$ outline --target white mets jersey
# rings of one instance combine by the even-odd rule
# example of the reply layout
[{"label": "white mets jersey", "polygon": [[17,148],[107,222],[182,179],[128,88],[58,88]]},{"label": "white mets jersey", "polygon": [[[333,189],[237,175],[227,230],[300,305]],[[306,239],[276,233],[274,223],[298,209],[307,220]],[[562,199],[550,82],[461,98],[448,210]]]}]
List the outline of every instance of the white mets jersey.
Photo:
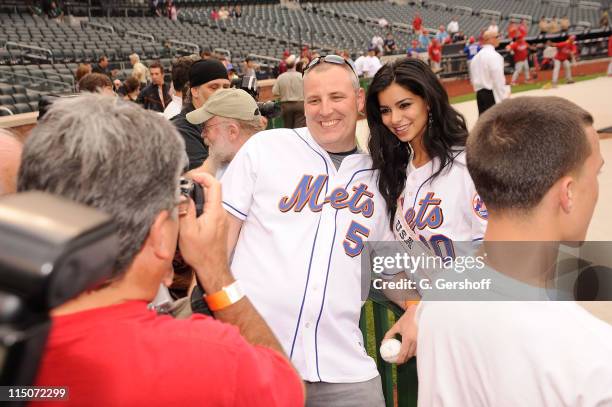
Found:
[{"label": "white mets jersey", "polygon": [[433,181],[429,178],[439,166],[439,159],[434,159],[417,169],[409,163],[407,179],[403,195],[403,214],[407,224],[433,252],[442,257],[455,257],[453,241],[466,242],[482,240],[486,227],[488,215],[486,208],[476,191],[466,165],[465,151],[455,153],[456,157],[452,164],[448,164],[438,176]]},{"label": "white mets jersey", "polygon": [[229,166],[222,180],[224,206],[229,213],[243,221],[231,266],[234,276],[240,280],[248,297],[272,329],[304,380],[343,383],[366,381],[378,375],[375,363],[366,353],[358,323],[362,304],[361,292],[360,255],[366,240],[391,239],[385,202],[377,191],[376,174],[368,154],[355,154],[347,156],[337,171],[328,154],[313,139],[305,127],[297,130],[279,129],[258,133],[245,143]]}]

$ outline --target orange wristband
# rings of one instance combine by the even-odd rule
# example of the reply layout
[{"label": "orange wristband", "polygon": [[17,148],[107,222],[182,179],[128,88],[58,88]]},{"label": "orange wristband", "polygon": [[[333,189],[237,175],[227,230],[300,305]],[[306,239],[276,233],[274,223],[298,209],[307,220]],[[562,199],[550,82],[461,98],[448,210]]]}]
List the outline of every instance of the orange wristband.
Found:
[{"label": "orange wristband", "polygon": [[233,283],[212,294],[203,296],[211,311],[218,311],[223,309],[237,302],[244,297],[244,293],[238,281],[234,281]]},{"label": "orange wristband", "polygon": [[420,302],[420,300],[406,300],[404,303],[405,309],[412,305],[418,305]]}]

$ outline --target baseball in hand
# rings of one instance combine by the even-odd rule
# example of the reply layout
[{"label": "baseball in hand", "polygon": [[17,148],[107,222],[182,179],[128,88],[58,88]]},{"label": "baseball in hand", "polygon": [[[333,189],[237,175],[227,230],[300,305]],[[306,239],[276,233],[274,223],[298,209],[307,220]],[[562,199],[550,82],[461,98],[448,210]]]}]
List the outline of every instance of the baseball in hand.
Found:
[{"label": "baseball in hand", "polygon": [[380,353],[384,361],[391,363],[396,363],[398,357],[400,352],[401,344],[399,340],[391,338],[392,339],[386,339],[382,341],[380,349]]}]

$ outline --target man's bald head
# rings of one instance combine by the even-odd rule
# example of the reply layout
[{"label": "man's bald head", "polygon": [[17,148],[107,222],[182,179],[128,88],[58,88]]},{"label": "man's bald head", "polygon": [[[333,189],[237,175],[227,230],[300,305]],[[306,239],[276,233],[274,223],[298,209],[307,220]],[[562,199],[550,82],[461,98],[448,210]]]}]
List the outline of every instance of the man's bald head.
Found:
[{"label": "man's bald head", "polygon": [[0,128],[0,195],[12,193],[16,192],[16,180],[21,160],[21,156],[23,147],[21,142],[10,132]]},{"label": "man's bald head", "polygon": [[499,44],[499,32],[496,30],[486,30],[483,34],[483,42],[489,44],[496,46]]}]

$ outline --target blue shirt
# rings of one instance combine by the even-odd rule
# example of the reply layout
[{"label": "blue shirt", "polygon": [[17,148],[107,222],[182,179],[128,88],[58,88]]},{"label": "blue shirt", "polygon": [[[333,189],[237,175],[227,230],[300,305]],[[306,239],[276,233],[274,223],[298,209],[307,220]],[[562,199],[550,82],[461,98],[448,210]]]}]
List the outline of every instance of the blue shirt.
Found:
[{"label": "blue shirt", "polygon": [[430,39],[427,35],[421,34],[419,36],[419,43],[421,48],[423,48],[427,49],[430,43]]},{"label": "blue shirt", "polygon": [[449,36],[448,32],[445,31],[441,32],[443,31],[436,33],[436,37],[441,45],[442,44],[444,43],[444,42]]},{"label": "blue shirt", "polygon": [[467,60],[469,61],[470,60],[477,54],[481,47],[478,43],[472,43],[474,44],[469,44],[464,47],[464,52],[467,56]]}]

